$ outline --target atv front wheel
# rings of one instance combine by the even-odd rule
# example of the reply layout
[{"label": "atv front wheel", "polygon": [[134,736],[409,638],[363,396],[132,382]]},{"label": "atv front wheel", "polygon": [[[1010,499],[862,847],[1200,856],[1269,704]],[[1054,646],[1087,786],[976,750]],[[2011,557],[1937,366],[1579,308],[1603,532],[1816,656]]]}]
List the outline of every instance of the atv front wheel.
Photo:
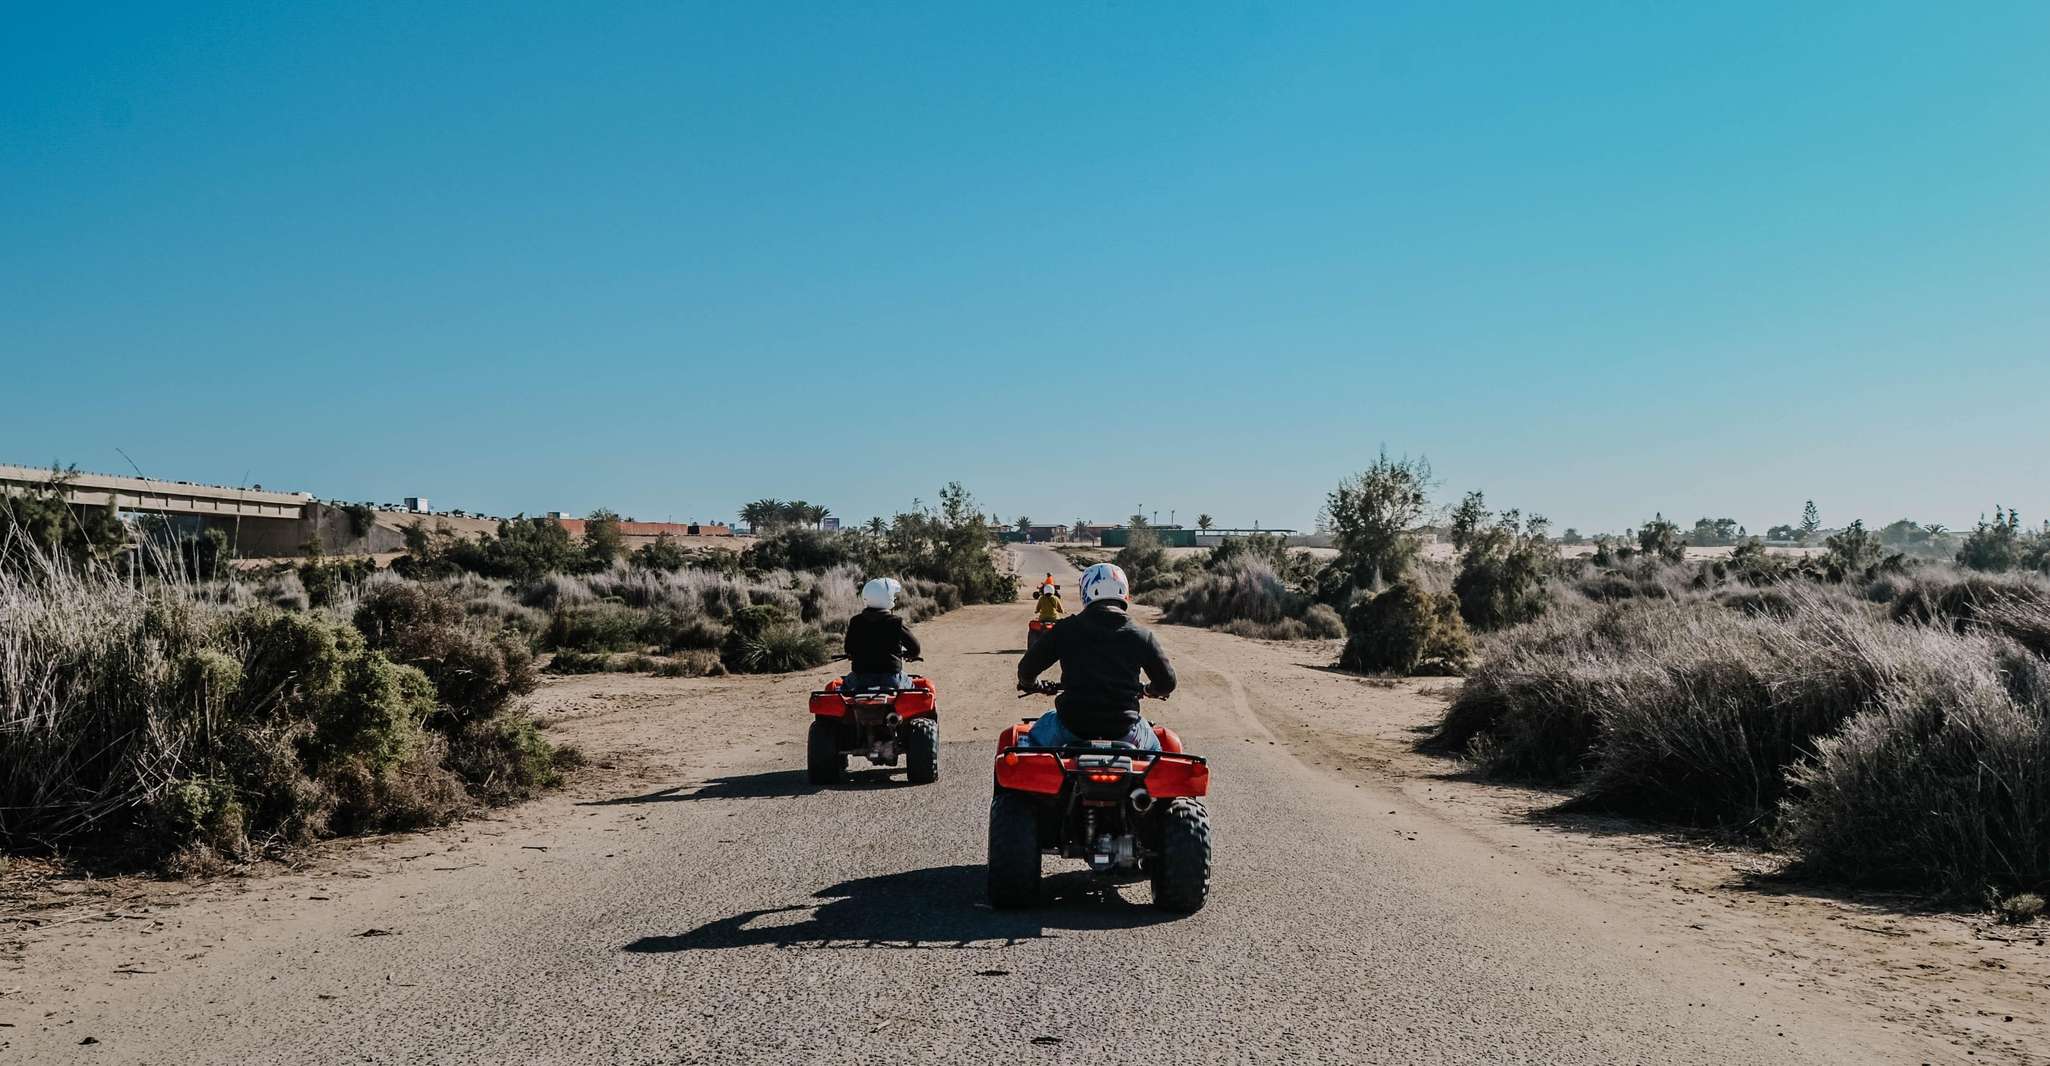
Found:
[{"label": "atv front wheel", "polygon": [[993,797],[990,813],[987,868],[988,892],[991,905],[997,909],[1030,907],[1039,903],[1042,862],[1039,845],[1038,818],[1034,803],[1024,795],[999,789]]},{"label": "atv front wheel", "polygon": [[909,781],[914,784],[927,784],[936,781],[939,773],[939,744],[937,719],[932,718],[918,718],[905,723],[903,727],[903,746],[906,756]]},{"label": "atv front wheel", "polygon": [[810,784],[827,785],[839,782],[844,774],[847,763],[846,755],[839,749],[838,732],[834,723],[824,718],[814,717],[809,729],[807,748],[807,774]]},{"label": "atv front wheel", "polygon": [[1151,862],[1153,895],[1156,906],[1178,913],[1193,913],[1202,907],[1207,897],[1211,872],[1211,834],[1206,810],[1200,802],[1190,797],[1170,800],[1162,814],[1161,851]]}]

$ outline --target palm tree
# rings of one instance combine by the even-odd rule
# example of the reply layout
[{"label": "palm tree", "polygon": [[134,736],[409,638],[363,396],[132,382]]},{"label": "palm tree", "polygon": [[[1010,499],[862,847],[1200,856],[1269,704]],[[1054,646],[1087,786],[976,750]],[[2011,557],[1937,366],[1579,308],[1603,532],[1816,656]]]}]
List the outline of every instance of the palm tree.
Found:
[{"label": "palm tree", "polygon": [[1199,529],[1207,533],[1215,524],[1212,516],[1206,513],[1198,516],[1196,522]]},{"label": "palm tree", "polygon": [[807,518],[815,528],[823,529],[823,523],[832,513],[829,508],[821,505],[809,505],[807,509]]},{"label": "palm tree", "polygon": [[1014,527],[1021,533],[1026,532],[1033,523],[1029,517],[1021,515],[1014,521]]},{"label": "palm tree", "polygon": [[867,531],[876,538],[884,537],[888,529],[888,525],[881,516],[874,516],[867,522]]},{"label": "palm tree", "polygon": [[759,534],[774,526],[781,518],[785,505],[782,501],[772,498],[763,498],[744,505],[740,511],[740,517],[752,532]]}]

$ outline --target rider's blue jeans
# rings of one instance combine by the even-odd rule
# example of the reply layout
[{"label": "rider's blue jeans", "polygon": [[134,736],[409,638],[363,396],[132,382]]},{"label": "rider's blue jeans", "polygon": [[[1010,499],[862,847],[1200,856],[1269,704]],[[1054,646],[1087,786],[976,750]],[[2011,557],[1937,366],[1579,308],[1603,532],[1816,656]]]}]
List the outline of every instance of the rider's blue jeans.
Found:
[{"label": "rider's blue jeans", "polygon": [[[1060,747],[1087,743],[1067,729],[1059,720],[1057,711],[1047,711],[1033,726],[1024,739],[1030,745],[1042,747]],[[1142,717],[1135,729],[1122,740],[1124,744],[1142,750],[1160,750],[1160,744],[1151,724]]]},{"label": "rider's blue jeans", "polygon": [[849,693],[865,690],[890,689],[908,690],[914,686],[908,673],[891,674],[887,673],[851,673],[842,678],[842,691]]}]

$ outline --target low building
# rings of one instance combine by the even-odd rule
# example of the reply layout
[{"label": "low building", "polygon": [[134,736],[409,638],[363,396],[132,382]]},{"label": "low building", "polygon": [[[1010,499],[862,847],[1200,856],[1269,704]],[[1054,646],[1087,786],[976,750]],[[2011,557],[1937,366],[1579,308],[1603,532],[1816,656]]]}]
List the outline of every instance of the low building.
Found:
[{"label": "low building", "polygon": [[[1145,527],[1166,547],[1197,547],[1197,530],[1171,525]],[[1096,541],[1103,546],[1123,548],[1129,544],[1132,529],[1125,526],[1116,526],[1104,530]]]},{"label": "low building", "polygon": [[[632,549],[651,543],[665,535],[672,538],[695,537],[731,537],[735,534],[730,526],[718,523],[699,523],[647,522],[622,520],[617,523],[625,547]],[[558,517],[553,512],[549,516],[575,539],[582,539],[588,525],[588,520]]]}]

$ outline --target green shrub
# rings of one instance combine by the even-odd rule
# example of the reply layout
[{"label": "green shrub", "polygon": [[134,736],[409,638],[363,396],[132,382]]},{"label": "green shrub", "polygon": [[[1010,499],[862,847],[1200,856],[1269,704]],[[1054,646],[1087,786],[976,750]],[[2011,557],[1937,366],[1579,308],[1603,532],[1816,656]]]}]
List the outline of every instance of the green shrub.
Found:
[{"label": "green shrub", "polygon": [[859,566],[863,561],[862,541],[855,535],[794,525],[760,538],[746,553],[746,564],[759,570],[820,571],[842,566]]},{"label": "green shrub", "polygon": [[656,638],[652,643],[671,651],[704,650],[715,650],[723,645],[730,631],[730,627],[701,615],[677,616],[658,613],[644,629]]},{"label": "green shrub", "polygon": [[464,779],[471,793],[487,804],[499,805],[525,799],[562,782],[553,748],[540,734],[532,720],[523,717],[506,716],[465,724],[449,738],[448,766]]},{"label": "green shrub", "polygon": [[370,505],[362,503],[350,503],[339,506],[346,516],[351,535],[360,538],[368,535],[375,523],[376,511]]},{"label": "green shrub", "polygon": [[1662,514],[1656,514],[1653,520],[1646,522],[1638,532],[1638,550],[1644,555],[1666,563],[1681,563],[1685,557],[1685,543],[1677,524],[1663,518]]},{"label": "green shrub", "polygon": [[1134,592],[1149,590],[1174,581],[1168,577],[1172,570],[1169,553],[1156,534],[1143,524],[1134,524],[1128,529],[1127,542],[1112,559],[1112,563],[1124,571]]},{"label": "green shrub", "polygon": [[549,673],[569,675],[607,672],[611,670],[612,656],[604,652],[586,652],[567,650],[555,654],[550,660],[546,668]]},{"label": "green shrub", "polygon": [[1348,639],[1339,659],[1342,667],[1364,673],[1409,674],[1427,661],[1462,670],[1473,656],[1472,640],[1453,599],[1423,592],[1406,583],[1399,583],[1375,596],[1358,597],[1344,618]]},{"label": "green shrub", "polygon": [[2032,922],[2042,915],[2045,909],[2045,899],[2040,895],[2031,891],[1997,898],[1995,902],[1995,912],[2003,924],[2021,925]]},{"label": "green shrub", "polygon": [[[171,872],[202,872],[274,847],[297,844],[333,833],[431,824],[452,816],[469,801],[445,762],[455,754],[426,723],[461,723],[442,706],[428,675],[373,648],[355,627],[322,615],[197,602],[179,585],[137,588],[111,575],[47,570],[33,578],[0,575],[0,752],[0,842],[46,846],[92,841]],[[384,634],[437,617],[373,599]],[[489,728],[513,736],[533,725],[499,712]]]},{"label": "green shrub", "polygon": [[555,649],[591,652],[633,650],[647,643],[643,631],[649,619],[645,613],[620,604],[596,604],[585,607],[561,609],[555,612],[542,639],[544,646]]},{"label": "green shrub", "polygon": [[2023,561],[2025,535],[2020,531],[2020,519],[2017,512],[1996,506],[1994,519],[1989,523],[1982,515],[1975,529],[1964,539],[1956,556],[1956,563],[1973,570],[1988,572],[2005,572],[2013,569]]},{"label": "green shrub", "polygon": [[352,558],[317,558],[309,560],[298,568],[298,574],[310,605],[314,608],[326,607],[339,601],[351,590],[365,581],[375,572],[375,562],[367,557]]},{"label": "green shrub", "polygon": [[741,638],[736,654],[726,658],[727,665],[740,673],[781,673],[807,669],[823,665],[830,660],[830,652],[820,631],[798,624],[778,623]]},{"label": "green shrub", "polygon": [[1380,589],[1384,583],[1403,582],[1422,549],[1419,541],[1411,532],[1423,515],[1433,481],[1431,468],[1426,457],[1391,459],[1384,449],[1365,471],[1345,479],[1328,496],[1325,509],[1339,553],[1339,565],[1347,577],[1347,591]]},{"label": "green shrub", "polygon": [[1856,520],[1839,532],[1826,538],[1826,553],[1823,564],[1838,581],[1861,572],[1881,561],[1882,549],[1878,536],[1865,528],[1862,520]]},{"label": "green shrub", "polygon": [[506,709],[516,698],[532,691],[537,686],[532,654],[523,640],[504,632],[490,637],[471,628],[464,606],[446,589],[399,582],[375,586],[363,595],[353,621],[371,645],[400,662],[419,669],[431,680],[440,702],[454,719],[464,721],[491,717]]},{"label": "green shrub", "polygon": [[630,557],[630,564],[637,569],[667,571],[672,572],[682,569],[690,560],[689,554],[675,544],[668,533],[662,532],[651,542],[634,551]]},{"label": "green shrub", "polygon": [[355,758],[376,774],[407,758],[420,743],[422,725],[436,708],[433,685],[418,669],[396,665],[380,654],[371,652],[351,656],[344,667],[340,689],[319,708],[307,749],[314,766]]},{"label": "green shrub", "polygon": [[[1466,546],[1453,588],[1463,620],[1475,630],[1486,631],[1531,621],[1547,607],[1546,581],[1558,554],[1545,538],[1545,519],[1534,517],[1525,524],[1513,509],[1466,533]],[[1477,504],[1480,495],[1476,493],[1470,499]]]}]

